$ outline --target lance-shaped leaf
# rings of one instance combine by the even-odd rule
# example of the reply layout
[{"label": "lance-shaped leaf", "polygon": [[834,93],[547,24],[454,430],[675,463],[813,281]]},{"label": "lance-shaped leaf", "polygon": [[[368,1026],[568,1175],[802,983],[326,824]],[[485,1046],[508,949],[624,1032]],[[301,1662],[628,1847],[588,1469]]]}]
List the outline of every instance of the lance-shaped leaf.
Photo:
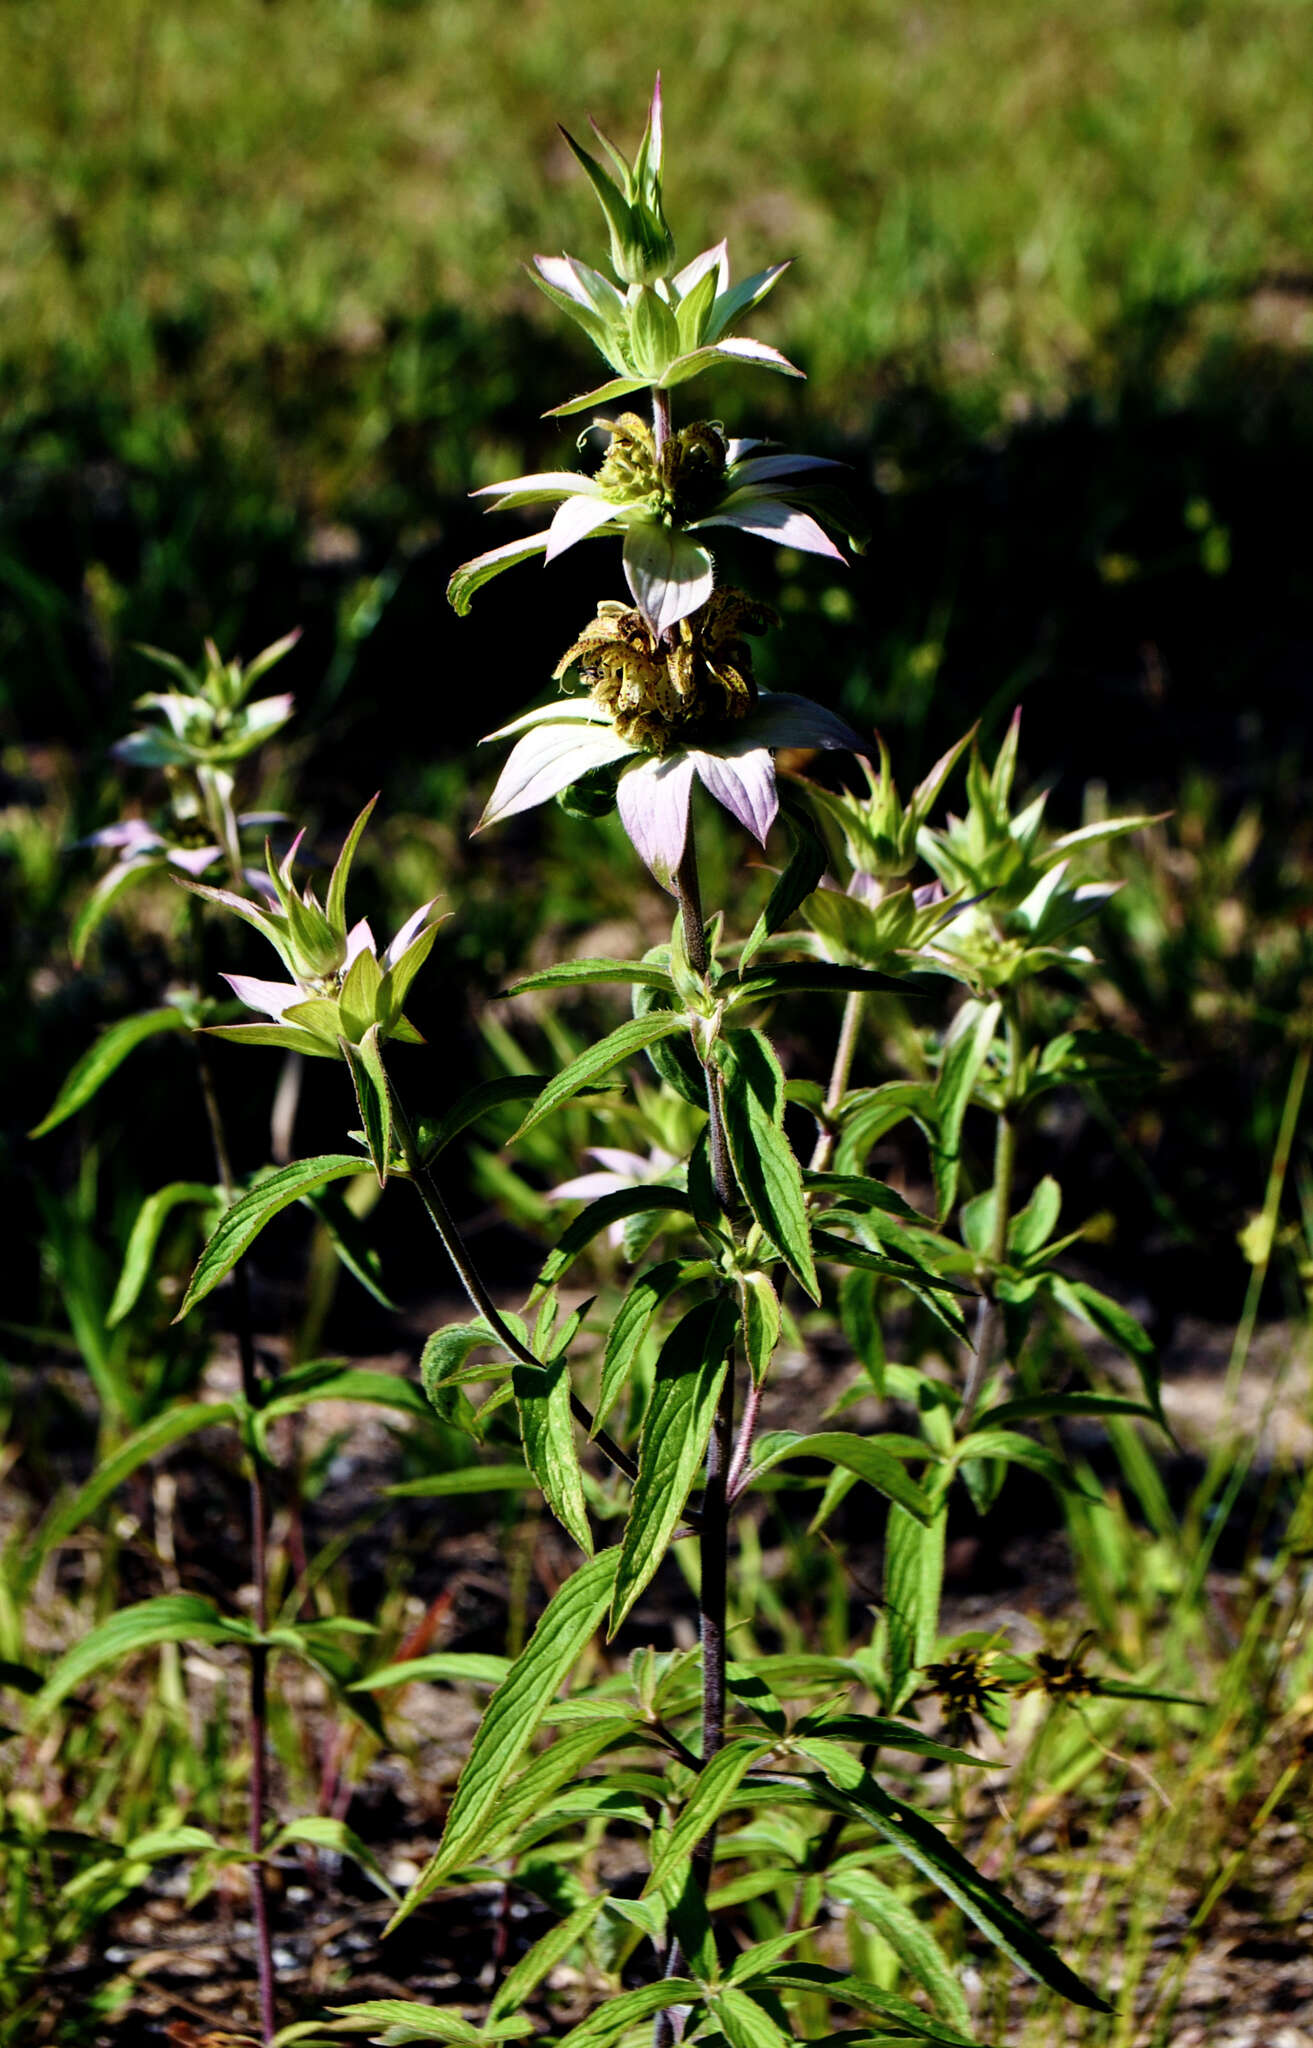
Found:
[{"label": "lance-shaped leaf", "polygon": [[770,1237],[805,1291],[816,1301],[821,1299],[812,1250],[800,1165],[782,1129],[784,1094],[783,1076],[768,1041],[760,1032],[739,1032],[717,1042],[714,1054],[722,1075],[725,1123],[735,1176],[754,1217]]},{"label": "lance-shaped leaf", "polygon": [[176,1008],[167,1006],[125,1018],[106,1028],[88,1051],[73,1066],[47,1115],[27,1134],[33,1138],[44,1136],[91,1100],[110,1076],[135,1048],[159,1033],[188,1030],[187,1022]]},{"label": "lance-shaped leaf", "polygon": [[612,1321],[605,1347],[600,1387],[594,1418],[594,1432],[604,1424],[629,1378],[655,1314],[672,1293],[682,1286],[711,1274],[711,1262],[670,1260],[649,1269],[634,1282]]},{"label": "lance-shaped leaf", "polygon": [[370,1171],[370,1162],[359,1155],[322,1155],[311,1159],[294,1162],[255,1185],[225,1213],[201,1254],[175,1322],[181,1319],[222,1281],[268,1222],[286,1207],[332,1181]]},{"label": "lance-shaped leaf", "polygon": [[557,2048],[604,2048],[658,2012],[675,2005],[691,2006],[704,1995],[702,1987],[691,1979],[673,1976],[609,1997],[584,2021],[564,2035]]},{"label": "lance-shaped leaf", "polygon": [[1102,2012],[1112,2008],[1077,1975],[999,1888],[972,1865],[931,1823],[890,1797],[845,1749],[818,1737],[799,1741],[798,1748],[815,1762],[823,1774],[823,1783],[812,1782],[822,1802],[855,1819],[864,1820],[958,1905],[984,1934],[1025,1972],[1075,2005]]},{"label": "lance-shaped leaf", "polygon": [[532,2031],[532,2022],[525,2015],[507,2016],[479,2027],[448,2007],[433,2007],[406,2000],[388,1998],[328,2009],[339,2016],[332,2024],[333,2033],[361,2033],[384,2027],[385,2031],[374,2035],[374,2040],[388,2048],[401,2048],[401,2044],[428,2042],[450,2043],[450,2048],[486,2048],[487,2043],[522,2036]]},{"label": "lance-shaped leaf", "polygon": [[498,1988],[489,2007],[489,2019],[493,2021],[516,2012],[525,2004],[545,1977],[568,1956],[587,1933],[607,1900],[603,1893],[583,1903],[537,1941],[509,1971]]},{"label": "lance-shaped leaf", "polygon": [[448,601],[460,617],[467,614],[474,596],[482,586],[507,569],[546,551],[549,539],[549,530],[543,530],[537,533],[503,545],[461,565],[450,578],[447,589]]},{"label": "lance-shaped leaf", "polygon": [[477,1853],[496,1811],[499,1794],[531,1740],[552,1699],[606,1612],[615,1584],[619,1553],[614,1547],[599,1554],[575,1572],[549,1603],[525,1648],[492,1699],[477,1732],[449,1810],[440,1848],[391,1925],[396,1926],[452,1872]]},{"label": "lance-shaped leaf", "polygon": [[973,2038],[943,2026],[903,1996],[863,1979],[817,1963],[787,1962],[747,1981],[764,1991],[795,1990],[882,2015],[898,2027],[896,2035],[863,2033],[855,2037],[869,2048],[894,2048],[894,2043],[910,2038],[934,2044],[936,2048],[978,2048]]},{"label": "lance-shaped leaf", "polygon": [[[366,1030],[359,1044],[352,1044],[345,1037],[340,1040],[341,1050],[348,1063],[370,1155],[380,1188],[385,1186],[392,1161],[394,1122],[391,1088],[382,1057],[379,1026],[376,1022]],[[369,960],[372,956],[361,954],[359,960]]]},{"label": "lance-shaped leaf", "polygon": [[526,1460],[541,1487],[549,1508],[583,1551],[591,1557],[594,1546],[585,1505],[583,1479],[574,1438],[568,1348],[587,1308],[576,1311],[553,1339],[551,1353],[536,1367],[517,1359],[512,1368],[512,1378]]},{"label": "lance-shaped leaf", "polygon": [[733,1335],[737,1315],[732,1303],[723,1299],[698,1304],[681,1319],[662,1346],[639,1448],[639,1468],[619,1560],[609,1631],[613,1635],[658,1569],[702,1462],[727,1368],[726,1353]]},{"label": "lance-shaped leaf", "polygon": [[755,1479],[784,1461],[802,1457],[816,1458],[850,1471],[919,1520],[927,1521],[935,1510],[925,1490],[910,1477],[902,1460],[909,1457],[925,1458],[931,1454],[927,1445],[917,1439],[889,1434],[875,1440],[844,1432],[825,1432],[803,1435],[790,1431],[774,1431],[761,1436],[754,1447],[751,1474]]},{"label": "lance-shaped leaf", "polygon": [[30,1725],[34,1726],[47,1717],[64,1698],[97,1671],[140,1650],[173,1641],[250,1641],[252,1632],[248,1623],[224,1617],[212,1601],[193,1594],[168,1594],[122,1609],[77,1642],[56,1664],[31,1705]]},{"label": "lance-shaped leaf", "polygon": [[778,1295],[768,1275],[760,1271],[740,1275],[739,1288],[744,1347],[754,1382],[759,1386],[763,1383],[781,1334],[781,1309]]},{"label": "lance-shaped leaf", "polygon": [[652,1012],[627,1021],[575,1059],[543,1089],[510,1141],[515,1142],[546,1116],[622,1062],[661,1039],[688,1030],[688,1019],[683,1013]]},{"label": "lance-shaped leaf", "polygon": [[768,937],[782,929],[801,904],[817,888],[829,862],[826,844],[810,813],[791,791],[780,791],[780,814],[792,844],[789,862],[776,880],[764,909],[740,953],[739,974],[742,979],[748,966]]},{"label": "lance-shaped leaf", "polygon": [[1049,1448],[1018,1432],[994,1427],[983,1427],[958,1440],[953,1459],[958,1464],[979,1460],[996,1459],[1021,1465],[1047,1480],[1056,1491],[1077,1494],[1099,1505],[1103,1497],[1082,1487],[1072,1471]]},{"label": "lance-shaped leaf", "polygon": [[946,1528],[946,1510],[942,1507],[928,1522],[917,1519],[898,1506],[892,1509],[886,1524],[883,1592],[889,1675],[889,1705],[900,1708],[914,1688],[913,1672],[932,1657],[938,1634]]},{"label": "lance-shaped leaf", "polygon": [[941,1217],[947,1214],[955,1198],[960,1159],[961,1133],[965,1112],[995,1036],[1002,1013],[1002,1003],[970,1000],[963,1005],[952,1024],[935,1090],[936,1139],[932,1156]]},{"label": "lance-shaped leaf", "polygon": [[165,1410],[130,1436],[98,1464],[91,1477],[74,1494],[55,1507],[39,1527],[23,1563],[22,1580],[29,1583],[43,1557],[89,1518],[137,1468],[204,1427],[221,1427],[234,1421],[239,1410],[232,1402],[192,1403]]},{"label": "lance-shaped leaf", "polygon": [[688,1858],[733,1800],[747,1771],[771,1750],[772,1742],[744,1736],[726,1743],[702,1768],[674,1825],[657,1850],[642,1895],[661,1890],[672,1873]]},{"label": "lance-shaped leaf", "polygon": [[742,1989],[726,1984],[715,1990],[708,1998],[709,2013],[720,2029],[730,2048],[791,2048],[795,2037],[785,2032],[765,2008]]},{"label": "lance-shaped leaf", "polygon": [[832,1869],[826,1880],[827,1892],[881,1934],[908,1971],[921,1983],[944,2018],[969,2041],[972,2033],[971,2012],[957,1978],[926,1923],[895,1888],[882,1882],[870,1869],[854,1859]]},{"label": "lance-shaped leaf", "polygon": [[687,1213],[690,1206],[688,1194],[655,1181],[606,1193],[591,1202],[567,1228],[545,1262],[535,1283],[536,1291],[556,1284],[579,1254],[595,1237],[615,1223],[633,1216],[677,1211]]},{"label": "lance-shaped leaf", "polygon": [[504,992],[508,996],[517,996],[532,991],[603,984],[632,984],[672,992],[673,984],[668,971],[651,962],[620,961],[604,958],[581,958],[568,960],[517,981]]},{"label": "lance-shaped leaf", "polygon": [[175,1182],[155,1191],[143,1203],[133,1224],[115,1292],[106,1317],[106,1328],[113,1328],[128,1315],[137,1302],[150,1271],[151,1264],[162,1229],[171,1211],[182,1205],[199,1205],[210,1209],[223,1198],[214,1186],[202,1183]]}]

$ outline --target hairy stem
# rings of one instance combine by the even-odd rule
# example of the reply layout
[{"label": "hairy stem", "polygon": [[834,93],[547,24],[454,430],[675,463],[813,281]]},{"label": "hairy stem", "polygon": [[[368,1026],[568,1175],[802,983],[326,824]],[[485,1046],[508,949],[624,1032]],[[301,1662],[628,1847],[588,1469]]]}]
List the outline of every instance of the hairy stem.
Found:
[{"label": "hairy stem", "polygon": [[659,461],[664,446],[671,433],[671,410],[669,392],[653,387],[652,393],[653,437],[654,453]]},{"label": "hairy stem", "polygon": [[819,1131],[810,1164],[811,1171],[824,1173],[828,1168],[834,1151],[837,1134],[833,1124],[833,1118],[847,1090],[857,1043],[865,1000],[864,991],[851,990],[846,998],[841,1027],[824,1104],[824,1109],[828,1120]]}]

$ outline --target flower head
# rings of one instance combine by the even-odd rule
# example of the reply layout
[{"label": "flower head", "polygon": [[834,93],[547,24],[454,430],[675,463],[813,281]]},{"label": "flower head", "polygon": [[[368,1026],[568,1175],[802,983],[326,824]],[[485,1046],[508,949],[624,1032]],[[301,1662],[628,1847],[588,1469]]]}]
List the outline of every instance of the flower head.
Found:
[{"label": "flower head", "polygon": [[615,796],[621,820],[634,846],[661,884],[669,889],[685,848],[693,776],[763,844],[778,809],[773,749],[787,746],[865,751],[862,740],[836,715],[798,695],[760,691],[753,678],[746,634],[764,631],[772,615],[740,592],[723,588],[692,619],[684,618],[670,647],[660,644],[640,614],[618,603],[606,603],[558,665],[557,679],[576,667],[591,693],[533,710],[487,738],[519,736],[480,822],[480,829],[545,801],[599,770],[618,769]]},{"label": "flower head", "polygon": [[292,868],[304,834],[298,835],[282,864],[267,863],[276,906],[259,906],[231,892],[193,883],[196,893],[224,906],[259,931],[277,951],[291,978],[288,982],[268,981],[245,975],[224,975],[241,1003],[273,1020],[268,1024],[212,1027],[212,1034],[247,1044],[273,1045],[321,1057],[342,1057],[342,1041],[356,1046],[376,1027],[379,1038],[418,1043],[421,1037],[402,1012],[406,995],[437,934],[436,898],[422,906],[407,920],[380,957],[370,926],[364,918],[347,928],[344,893],[356,848],[377,798],[372,798],[356,820],[331,875],[323,905],[309,885],[299,892],[292,887]]},{"label": "flower head", "polygon": [[712,556],[698,536],[715,527],[735,528],[786,547],[844,560],[821,522],[834,514],[804,478],[843,467],[832,460],[777,450],[764,441],[728,438],[717,422],[697,421],[670,435],[658,451],[651,428],[634,413],[593,423],[609,434],[606,453],[595,475],[549,471],[486,487],[473,495],[494,498],[493,512],[555,501],[558,509],[547,528],[464,563],[451,578],[447,596],[459,614],[466,614],[476,590],[506,569],[541,553],[548,563],[590,535],[623,535],[623,567],[631,593],[654,634],[662,635],[705,602],[714,587]]}]

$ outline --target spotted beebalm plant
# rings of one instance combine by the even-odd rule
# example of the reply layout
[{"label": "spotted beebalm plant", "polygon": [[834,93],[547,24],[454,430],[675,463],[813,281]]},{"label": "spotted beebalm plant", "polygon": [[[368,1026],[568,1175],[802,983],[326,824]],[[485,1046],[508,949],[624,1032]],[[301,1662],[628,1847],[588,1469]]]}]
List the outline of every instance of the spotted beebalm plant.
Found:
[{"label": "spotted beebalm plant", "polygon": [[[659,87],[632,161],[598,134],[606,162],[570,142],[604,209],[612,276],[568,256],[537,259],[537,281],[598,347],[614,377],[560,414],[648,395],[648,410],[602,419],[606,449],[595,473],[547,472],[493,488],[499,510],[555,503],[551,526],[457,569],[449,593],[459,612],[493,574],[592,537],[620,544],[619,571],[565,651],[540,651],[557,692],[490,737],[512,743],[480,823],[488,828],[565,793],[582,813],[616,810],[639,861],[676,902],[669,938],[640,959],[568,958],[520,979],[511,994],[627,988],[631,1012],[552,1075],[498,1074],[422,1119],[404,1101],[392,1055],[399,1042],[429,1101],[443,1089],[401,1007],[435,936],[434,904],[423,905],[383,953],[345,907],[347,874],[369,807],[351,830],[322,902],[271,859],[258,896],[193,884],[194,899],[235,915],[275,946],[287,980],[227,979],[266,1022],[218,1025],[227,1038],[343,1059],[362,1121],[350,1151],[291,1162],[236,1195],[199,1259],[182,1311],[188,1314],[231,1274],[273,1214],[362,1172],[414,1188],[470,1301],[470,1318],[435,1330],[421,1357],[422,1390],[445,1426],[468,1432],[494,1486],[509,1472],[535,1488],[577,1556],[496,1685],[464,1760],[435,1853],[394,1912],[394,1927],[437,1896],[495,1885],[552,1917],[536,1941],[489,1958],[484,2002],[463,2012],[393,1997],[341,2006],[326,2030],[480,2047],[544,2029],[565,2048],[603,2048],[639,2037],[773,2048],[794,2040],[971,2044],[976,2020],[958,1930],[968,1918],[1001,1961],[1079,2008],[1105,2004],[962,1846],[983,1730],[1003,1731],[1014,1691],[1098,1686],[1098,1676],[1028,1665],[996,1645],[940,1640],[940,1594],[949,1504],[961,1488],[983,1515],[1017,1463],[1062,1490],[1075,1484],[1037,1417],[1158,1414],[1152,1347],[1120,1306],[1063,1270],[1056,1182],[1020,1194],[1017,1139],[1034,1104],[1100,1059],[1094,1033],[1040,1028],[1073,1007],[1103,886],[1079,867],[1107,827],[1051,838],[1039,799],[1013,809],[1017,725],[989,767],[970,734],[902,802],[887,747],[807,697],[757,686],[752,642],[779,622],[759,598],[720,582],[703,535],[721,524],[823,555],[838,552],[828,465],[671,418],[671,394],[712,367],[794,368],[766,344],[730,334],[780,277],[781,264],[734,288],[723,244],[676,268]],[[872,1634],[843,1656],[773,1648],[779,1621],[735,1551],[740,1518],[791,1523],[792,1486],[819,1485],[815,1533],[861,1488],[864,1533],[878,1525],[885,1583]],[[588,1172],[557,1138],[547,1215],[561,1216],[520,1314],[499,1303],[475,1264],[440,1187],[445,1148],[508,1105],[521,1118],[507,1145],[589,1121]],[[761,911],[745,932],[701,902],[696,790],[728,809],[776,871]],[[1130,1355],[1140,1393],[1042,1379],[1055,1347],[1028,1344],[1057,1318],[1091,1325]],[[768,1029],[777,1005],[808,995],[807,1058],[828,1000],[843,999],[826,1078],[786,1071]],[[823,1413],[806,1413],[781,1365],[815,1328],[851,1365]],[[914,1072],[883,1070],[885,1034],[864,1031],[871,994],[893,999],[913,990]],[[422,1667],[349,1658],[313,1652],[345,1698],[386,1697]],[[912,1135],[901,1186],[872,1169],[875,1149],[900,1124]],[[866,1396],[895,1405],[899,1425],[862,1433],[840,1419]],[[966,812],[936,826],[936,806],[965,756]],[[696,1645],[672,1648],[669,1612],[696,1601]],[[817,756],[817,780],[781,779],[780,748]],[[944,1766],[958,1784],[954,1820],[935,1821]],[[573,2024],[554,2016],[562,1966],[569,1966]],[[994,1171],[981,1171],[976,1138],[993,1120]],[[275,2039],[271,1988],[261,2038]]]}]

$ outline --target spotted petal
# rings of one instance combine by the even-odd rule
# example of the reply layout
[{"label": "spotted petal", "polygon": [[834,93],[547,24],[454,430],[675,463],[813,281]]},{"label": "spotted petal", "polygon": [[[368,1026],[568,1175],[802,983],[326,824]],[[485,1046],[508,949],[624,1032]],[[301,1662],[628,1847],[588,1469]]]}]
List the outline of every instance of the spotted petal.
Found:
[{"label": "spotted petal", "polygon": [[544,802],[592,770],[622,760],[635,751],[609,727],[601,728],[575,720],[535,726],[520,739],[508,759],[476,830]]},{"label": "spotted petal", "polygon": [[621,774],[617,789],[617,805],[622,824],[636,850],[662,886],[673,892],[673,878],[686,844],[694,762],[690,753],[683,752],[665,757],[650,756]]}]

